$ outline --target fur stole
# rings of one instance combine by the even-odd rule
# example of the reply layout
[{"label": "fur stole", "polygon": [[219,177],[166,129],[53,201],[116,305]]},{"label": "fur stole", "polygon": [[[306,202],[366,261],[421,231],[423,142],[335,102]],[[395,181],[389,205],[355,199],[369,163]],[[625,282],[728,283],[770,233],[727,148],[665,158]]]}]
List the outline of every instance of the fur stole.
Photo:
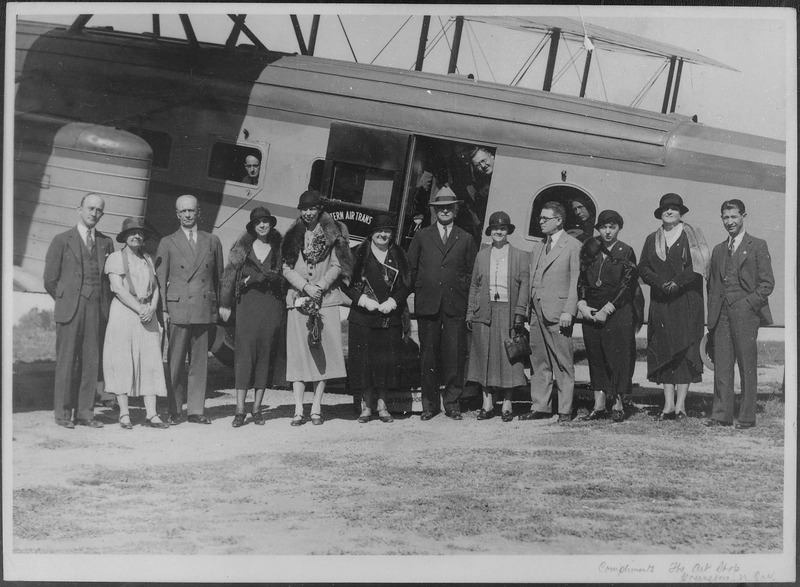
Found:
[{"label": "fur stole", "polygon": [[[231,308],[239,296],[240,278],[241,271],[252,250],[256,237],[249,232],[244,231],[231,248],[228,262],[224,270],[220,285],[220,307]],[[280,254],[283,238],[276,229],[272,229],[268,236],[268,242],[272,249],[272,258],[267,277],[270,281],[283,279],[280,263]]]},{"label": "fur stole", "polygon": [[[353,259],[349,243],[349,232],[344,224],[335,220],[328,214],[323,212],[320,216],[319,223],[322,228],[328,250],[334,248],[341,267],[341,278],[345,281],[349,281],[353,272]],[[302,218],[298,218],[286,232],[281,251],[281,258],[289,267],[294,267],[304,247],[304,237],[306,228]]]},{"label": "fur stole", "polygon": [[[411,274],[410,267],[405,253],[401,247],[393,242],[388,251],[387,257],[387,261],[391,259],[395,262],[394,265],[398,270],[403,284],[407,289],[411,290]],[[371,243],[368,237],[354,249],[354,264],[352,282],[356,283],[361,281],[364,268],[370,251]]]}]

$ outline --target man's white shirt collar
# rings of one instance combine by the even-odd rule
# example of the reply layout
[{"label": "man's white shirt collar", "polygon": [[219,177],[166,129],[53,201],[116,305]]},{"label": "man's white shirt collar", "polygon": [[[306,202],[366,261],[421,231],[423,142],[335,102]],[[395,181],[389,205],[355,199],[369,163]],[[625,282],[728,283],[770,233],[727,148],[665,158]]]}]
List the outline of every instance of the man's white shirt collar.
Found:
[{"label": "man's white shirt collar", "polygon": [[91,233],[94,240],[95,236],[94,229],[90,229],[81,223],[77,223],[77,228],[82,239],[85,243],[87,239],[87,234]]},{"label": "man's white shirt collar", "polygon": [[[745,234],[744,228],[737,236],[733,238],[733,251],[735,252],[739,247],[742,241]],[[726,241],[726,246],[730,246],[730,236]]]},{"label": "man's white shirt collar", "polygon": [[551,250],[557,243],[560,237],[564,232],[564,231],[565,230],[561,229],[549,237],[551,242]]}]

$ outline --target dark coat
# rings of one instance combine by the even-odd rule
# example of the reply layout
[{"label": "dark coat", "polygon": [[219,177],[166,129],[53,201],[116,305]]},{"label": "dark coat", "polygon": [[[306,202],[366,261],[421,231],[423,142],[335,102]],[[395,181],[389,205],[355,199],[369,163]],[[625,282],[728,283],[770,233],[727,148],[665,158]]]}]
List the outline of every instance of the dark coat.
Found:
[{"label": "dark coat", "polygon": [[[278,230],[272,229],[268,236],[268,242],[272,249],[270,254],[271,260],[269,268],[265,270],[253,253],[253,245],[256,238],[251,232],[244,232],[236,241],[230,251],[228,262],[222,276],[220,288],[220,307],[231,308],[240,298],[242,293],[248,289],[253,288],[263,291],[269,291],[281,300],[285,295],[286,287],[282,272],[280,257],[282,238]],[[247,284],[242,283],[248,277]]]},{"label": "dark coat", "polygon": [[[704,333],[703,275],[694,272],[688,239],[684,232],[668,251],[665,260],[661,260],[656,253],[655,238],[657,233],[651,233],[646,239],[638,267],[640,276],[650,288],[650,302],[648,326],[648,378],[669,362],[684,349],[692,349],[686,356],[698,372],[703,372],[699,354],[699,343]],[[679,287],[675,293],[665,292],[661,286],[668,281],[674,281]]]},{"label": "dark coat", "polygon": [[[84,277],[84,273],[81,247],[84,246],[78,228],[73,228],[54,237],[46,254],[44,276],[43,275],[45,291],[55,299],[54,320],[58,323],[66,323],[72,320],[76,312]],[[112,298],[108,277],[104,272],[105,259],[114,252],[113,240],[95,229],[95,248],[100,276],[100,302],[102,322],[107,322]]]},{"label": "dark coat", "polygon": [[183,230],[179,228],[176,232],[163,238],[159,244],[156,256],[156,271],[162,296],[172,324],[212,324],[218,321],[218,289],[224,266],[222,248],[219,237],[197,229],[196,255],[193,253]]},{"label": "dark coat", "polygon": [[[384,271],[381,264],[371,251],[371,244],[369,238],[353,249],[354,264],[351,284],[343,291],[352,301],[349,317],[351,323],[373,328],[401,325],[407,297],[411,292],[411,275],[408,260],[402,248],[393,243],[389,249],[385,262],[387,266],[397,269],[398,273],[391,287],[384,281]],[[358,305],[359,297],[371,287],[379,303],[384,303],[390,296],[396,302],[397,308],[388,314],[383,314],[378,311],[370,311]],[[365,287],[368,281],[369,287]]]},{"label": "dark coat", "polygon": [[477,251],[475,241],[472,236],[458,226],[453,226],[446,244],[442,243],[437,222],[416,232],[408,251],[408,258],[415,290],[415,314],[423,316],[432,316],[442,310],[446,316],[466,316],[472,271]]},{"label": "dark coat", "polygon": [[[760,315],[762,325],[772,324],[772,318],[768,302],[768,297],[774,289],[774,278],[769,251],[765,241],[745,233],[733,257],[733,261],[738,264],[737,276],[740,287],[748,294],[746,298],[752,310]],[[727,240],[715,247],[712,254],[708,288],[708,328],[712,330],[716,326],[725,295],[724,271],[727,252]]]}]

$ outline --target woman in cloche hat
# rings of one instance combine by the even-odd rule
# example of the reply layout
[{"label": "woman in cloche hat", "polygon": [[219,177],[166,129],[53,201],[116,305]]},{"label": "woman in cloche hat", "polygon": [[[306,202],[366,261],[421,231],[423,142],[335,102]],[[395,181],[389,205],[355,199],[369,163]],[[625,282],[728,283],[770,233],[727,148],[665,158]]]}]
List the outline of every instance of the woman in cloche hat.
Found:
[{"label": "woman in cloche hat", "polygon": [[232,426],[237,429],[245,423],[246,415],[245,401],[248,388],[254,388],[254,400],[251,412],[253,424],[264,425],[264,420],[261,411],[263,396],[266,388],[284,382],[285,346],[282,336],[286,312],[284,298],[286,289],[280,260],[281,236],[275,227],[277,220],[266,207],[260,206],[252,210],[246,230],[233,245],[221,282],[220,316],[228,318],[231,308],[236,307],[235,348],[234,370],[237,404]]},{"label": "woman in cloche hat", "polygon": [[480,383],[483,387],[483,406],[478,415],[478,421],[493,418],[495,394],[503,393],[502,422],[513,421],[512,404],[513,389],[526,383],[522,360],[510,364],[503,341],[516,333],[524,333],[524,320],[528,310],[529,282],[529,263],[528,254],[510,245],[507,237],[516,230],[507,213],[499,211],[491,214],[485,235],[491,237],[491,246],[483,248],[478,254],[473,268],[466,319],[468,327],[472,331],[467,380]]},{"label": "woman in cloche hat", "polygon": [[663,223],[658,230],[648,236],[645,242],[638,267],[640,276],[650,288],[650,302],[648,324],[648,380],[662,385],[664,390],[664,407],[657,420],[682,420],[686,418],[685,401],[691,383],[701,381],[703,368],[699,350],[704,328],[703,278],[707,276],[710,255],[705,239],[700,230],[684,222],[682,218],[689,211],[678,194],[668,193],[663,196],[653,215]]},{"label": "woman in cloche hat", "polygon": [[143,248],[146,238],[153,234],[145,225],[142,218],[124,218],[122,228],[115,240],[126,245],[121,250],[113,253],[107,258],[104,270],[108,275],[114,298],[111,304],[104,342],[103,367],[106,391],[116,395],[120,411],[119,421],[122,429],[132,429],[127,397],[143,397],[146,413],[145,427],[168,428],[168,424],[162,421],[156,411],[156,397],[167,395],[161,356],[159,323],[155,316],[159,301],[159,291],[153,261]]},{"label": "woman in cloche hat", "polygon": [[[386,406],[387,390],[399,388],[399,374],[401,369],[403,345],[403,328],[402,319],[407,297],[411,292],[411,278],[409,264],[403,249],[392,241],[395,231],[395,220],[388,215],[378,214],[374,218],[366,239],[354,249],[354,265],[351,285],[343,291],[352,301],[349,316],[349,352],[348,375],[350,386],[354,392],[362,395],[362,411],[358,419],[359,424],[369,422],[376,407],[380,421],[388,423],[394,421]],[[373,402],[377,391],[377,405]]]}]

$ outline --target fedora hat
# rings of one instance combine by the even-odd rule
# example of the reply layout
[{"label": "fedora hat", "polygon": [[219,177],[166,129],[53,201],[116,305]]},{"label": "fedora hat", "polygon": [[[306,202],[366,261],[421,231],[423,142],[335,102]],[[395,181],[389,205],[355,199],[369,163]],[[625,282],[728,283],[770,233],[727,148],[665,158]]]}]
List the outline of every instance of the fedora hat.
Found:
[{"label": "fedora hat", "polygon": [[267,218],[273,228],[277,223],[277,219],[272,215],[268,209],[262,206],[254,208],[250,213],[250,220],[246,226],[247,232],[252,232],[258,221]]},{"label": "fedora hat", "polygon": [[595,228],[599,229],[602,226],[609,223],[613,223],[617,224],[620,229],[623,227],[623,219],[619,213],[614,210],[604,210],[599,214]]},{"label": "fedora hat", "polygon": [[689,210],[683,203],[683,201],[680,195],[673,193],[667,193],[661,197],[659,207],[654,212],[655,218],[660,219],[665,209],[670,206],[675,206],[679,208],[681,215],[685,215]]},{"label": "fedora hat", "polygon": [[491,230],[497,226],[506,226],[508,230],[509,235],[513,233],[515,229],[515,225],[511,223],[509,215],[503,211],[498,211],[491,214],[485,233],[486,236],[490,236]]},{"label": "fedora hat", "polygon": [[433,201],[429,202],[429,206],[442,206],[462,203],[464,201],[458,199],[453,191],[448,187],[444,185],[437,193]]},{"label": "fedora hat", "polygon": [[322,205],[322,196],[318,191],[314,190],[307,190],[300,196],[298,205],[297,209],[301,210]]},{"label": "fedora hat", "polygon": [[142,218],[126,217],[123,221],[122,228],[116,237],[116,241],[120,243],[125,243],[128,232],[135,230],[143,230],[145,239],[151,237],[155,232],[146,227]]},{"label": "fedora hat", "polygon": [[396,229],[396,223],[393,217],[387,214],[377,214],[374,218],[373,222],[369,229],[369,234],[376,232],[383,229],[387,229],[394,232]]}]

